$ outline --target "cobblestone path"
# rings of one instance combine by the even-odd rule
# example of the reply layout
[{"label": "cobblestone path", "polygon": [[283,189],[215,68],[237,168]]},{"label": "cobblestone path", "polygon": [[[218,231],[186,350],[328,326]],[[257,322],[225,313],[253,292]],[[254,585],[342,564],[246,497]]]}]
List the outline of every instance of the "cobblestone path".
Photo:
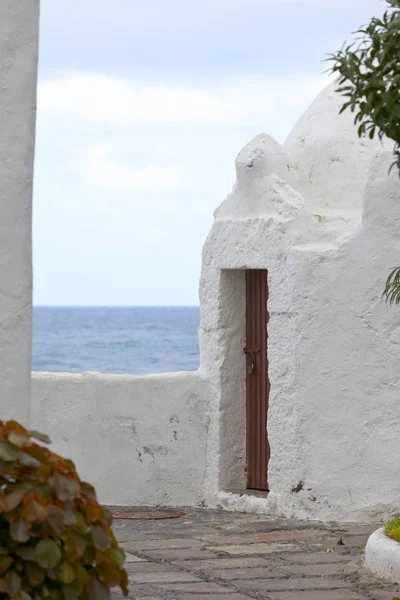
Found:
[{"label": "cobblestone path", "polygon": [[171,520],[145,521],[114,520],[114,530],[127,555],[127,567],[130,583],[130,598],[144,600],[247,600],[254,598],[273,600],[391,600],[400,594],[399,586],[378,580],[363,568],[363,552],[368,536],[378,525],[334,525],[324,526],[313,523],[273,519],[261,516],[206,510],[186,510],[183,517]]}]

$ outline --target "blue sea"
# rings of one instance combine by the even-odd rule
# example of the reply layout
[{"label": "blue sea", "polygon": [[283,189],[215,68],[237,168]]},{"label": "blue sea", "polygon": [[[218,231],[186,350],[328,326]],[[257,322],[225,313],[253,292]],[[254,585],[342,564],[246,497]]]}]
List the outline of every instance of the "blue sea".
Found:
[{"label": "blue sea", "polygon": [[35,307],[33,313],[33,366],[33,371],[71,372],[83,372],[89,370],[96,370],[104,373],[127,374],[145,374],[186,370],[196,370],[199,365],[198,329],[199,323],[199,307],[113,307],[109,308]]}]

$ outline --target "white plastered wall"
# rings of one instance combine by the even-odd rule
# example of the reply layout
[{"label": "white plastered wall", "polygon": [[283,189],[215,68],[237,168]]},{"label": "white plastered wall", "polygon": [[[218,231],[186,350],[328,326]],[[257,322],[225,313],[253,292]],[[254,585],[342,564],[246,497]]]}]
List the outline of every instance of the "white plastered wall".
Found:
[{"label": "white plastered wall", "polygon": [[51,449],[74,460],[80,475],[94,484],[102,502],[117,505],[189,505],[202,504],[203,494],[208,421],[206,401],[208,384],[200,372],[177,373],[143,376],[103,375],[94,371],[81,374],[34,373],[32,381],[32,422],[34,426],[49,433],[53,443]]},{"label": "white plastered wall", "polygon": [[[215,222],[204,248],[201,288],[201,322],[200,333],[202,366],[210,377],[214,392],[207,461],[210,502],[230,508],[299,517],[344,520],[378,518],[398,511],[400,492],[397,452],[400,413],[398,380],[400,313],[382,302],[381,295],[388,271],[400,258],[400,183],[397,172],[387,175],[394,156],[377,141],[358,140],[351,115],[338,116],[340,100],[331,86],[321,94],[297,124],[283,147],[266,135],[259,136],[245,147],[237,158],[237,180],[233,190],[215,214]],[[232,321],[228,329],[224,326],[225,311],[232,311],[225,298],[222,276],[229,269],[269,269],[269,373],[271,388],[268,428],[271,450],[269,477],[270,494],[267,500],[228,492],[224,482],[225,465],[220,454],[222,433],[225,427],[223,379],[239,365],[239,357],[232,355],[232,361],[218,362],[219,348],[229,345],[230,331],[241,327]],[[245,432],[231,437],[232,457],[241,454]],[[245,400],[240,388],[231,400],[242,410]]]},{"label": "white plastered wall", "polygon": [[2,419],[16,418],[25,423],[29,422],[30,394],[31,318],[32,288],[31,241],[32,187],[35,134],[35,123],[39,14],[39,0],[1,0],[0,6],[0,222],[0,407]]}]

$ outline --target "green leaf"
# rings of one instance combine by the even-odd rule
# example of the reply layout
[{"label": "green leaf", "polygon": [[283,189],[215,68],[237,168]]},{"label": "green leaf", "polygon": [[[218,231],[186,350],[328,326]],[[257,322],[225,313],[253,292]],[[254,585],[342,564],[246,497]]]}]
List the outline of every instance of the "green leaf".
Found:
[{"label": "green leaf", "polygon": [[30,525],[28,522],[20,518],[10,523],[10,534],[13,539],[18,542],[23,543],[29,541]]},{"label": "green leaf", "polygon": [[121,579],[121,569],[114,563],[103,562],[98,564],[96,568],[100,578],[108,587],[112,587],[118,585]]},{"label": "green leaf", "polygon": [[64,600],[63,594],[61,590],[61,589],[56,588],[52,588],[50,591],[50,595],[48,596],[52,599],[50,600]]},{"label": "green leaf", "polygon": [[107,533],[102,527],[95,525],[91,525],[90,530],[94,545],[98,550],[104,551],[108,550],[111,546],[111,541]]},{"label": "green leaf", "polygon": [[93,565],[96,561],[96,557],[97,551],[95,547],[90,543],[88,543],[83,556],[81,560],[82,560],[83,564],[88,565]]},{"label": "green leaf", "polygon": [[29,454],[21,450],[19,459],[21,464],[25,466],[33,467],[36,468],[40,466],[41,464],[38,460]]},{"label": "green leaf", "polygon": [[77,523],[77,518],[73,510],[69,509],[67,510],[66,510],[64,514],[65,522],[66,525],[76,525]]},{"label": "green leaf", "polygon": [[51,540],[40,540],[35,549],[35,559],[38,564],[44,568],[54,568],[59,562],[61,558],[61,551],[59,545],[55,541]]},{"label": "green leaf", "polygon": [[7,574],[6,578],[8,583],[8,592],[11,598],[17,598],[19,595],[21,588],[22,581],[19,575],[16,571],[12,571]]},{"label": "green leaf", "polygon": [[54,479],[56,492],[58,499],[62,501],[73,500],[78,495],[80,491],[80,487],[79,482],[75,479],[62,474],[56,471],[54,475]]},{"label": "green leaf", "polygon": [[384,291],[382,296],[385,296],[387,301],[392,305],[392,303],[399,304],[400,302],[400,267],[395,267],[391,272],[388,277],[386,282]]},{"label": "green leaf", "polygon": [[64,585],[62,589],[65,600],[80,600],[81,596],[80,595],[79,590],[75,582],[74,583],[66,585]]},{"label": "green leaf", "polygon": [[31,437],[46,444],[51,444],[51,441],[48,435],[46,434],[44,434],[35,430],[30,430],[29,433]]},{"label": "green leaf", "polygon": [[50,568],[48,569],[47,570],[47,576],[50,580],[55,581],[59,580],[58,579],[58,578],[55,568]]},{"label": "green leaf", "polygon": [[10,444],[7,442],[0,442],[0,459],[5,461],[8,462],[12,462],[16,460],[19,456],[20,455],[20,451],[19,449],[14,447]]},{"label": "green leaf", "polygon": [[25,491],[22,489],[14,489],[9,493],[5,495],[2,499],[2,503],[4,506],[4,512],[10,512],[14,510],[18,507],[25,495]]},{"label": "green leaf", "polygon": [[6,577],[2,577],[4,578],[0,578],[0,592],[3,593],[7,593],[8,589],[8,581]]},{"label": "green leaf", "polygon": [[122,567],[125,561],[125,553],[120,550],[118,550],[113,548],[106,551],[105,554],[109,560],[116,564],[120,567]]},{"label": "green leaf", "polygon": [[38,565],[33,562],[27,562],[25,565],[25,571],[29,582],[32,587],[36,587],[40,585],[44,580],[46,576],[46,572]]},{"label": "green leaf", "polygon": [[31,595],[30,595],[26,592],[23,590],[21,590],[20,593],[20,600],[33,600]]},{"label": "green leaf", "polygon": [[75,515],[76,519],[76,527],[79,533],[84,534],[88,531],[88,528],[84,517],[80,511],[74,510],[73,513]]},{"label": "green leaf", "polygon": [[76,583],[78,587],[80,593],[82,593],[85,589],[89,581],[89,576],[87,571],[81,564],[77,563],[74,566],[75,573],[76,577]]},{"label": "green leaf", "polygon": [[33,546],[19,546],[21,547],[17,547],[14,551],[17,555],[25,561],[35,561],[35,547]]},{"label": "green leaf", "polygon": [[100,505],[101,515],[101,519],[102,523],[108,525],[106,526],[111,527],[113,520],[112,513],[107,509],[101,506]]},{"label": "green leaf", "polygon": [[68,532],[63,539],[65,546],[67,552],[70,557],[75,559],[81,557],[84,553],[86,548],[86,544],[84,539],[78,534],[74,532]]},{"label": "green leaf", "polygon": [[88,587],[89,597],[90,600],[110,600],[111,597],[109,589],[103,584],[96,579],[92,578],[89,583]]},{"label": "green leaf", "polygon": [[64,512],[59,508],[54,506],[50,506],[47,519],[49,524],[53,530],[55,534],[60,535],[64,529],[65,525],[65,519]]},{"label": "green leaf", "polygon": [[72,583],[75,579],[76,575],[74,569],[70,563],[66,561],[62,561],[59,566],[57,570],[58,575],[60,583],[67,584]]},{"label": "green leaf", "polygon": [[11,566],[14,562],[14,561],[13,557],[9,556],[1,556],[0,559],[0,574],[3,575]]},{"label": "green leaf", "polygon": [[96,492],[94,487],[88,483],[87,482],[83,482],[82,481],[81,486],[82,493],[86,496],[91,499],[96,500]]}]

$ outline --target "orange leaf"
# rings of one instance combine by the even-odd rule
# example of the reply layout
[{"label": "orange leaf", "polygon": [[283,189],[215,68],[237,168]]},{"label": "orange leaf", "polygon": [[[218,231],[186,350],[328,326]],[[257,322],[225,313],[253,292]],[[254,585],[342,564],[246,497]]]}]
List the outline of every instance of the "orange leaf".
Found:
[{"label": "orange leaf", "polygon": [[128,587],[128,576],[126,571],[125,568],[122,572],[121,576],[120,587],[125,597],[128,596],[129,592]]},{"label": "orange leaf", "polygon": [[27,430],[15,421],[8,421],[6,424],[6,428],[7,436],[8,440],[17,447],[21,448],[27,445],[31,442],[30,436]]},{"label": "orange leaf", "polygon": [[103,562],[97,565],[96,570],[98,573],[100,578],[108,587],[112,587],[118,585],[121,580],[121,570],[117,565],[112,563]]},{"label": "orange leaf", "polygon": [[98,503],[94,500],[89,499],[86,504],[85,511],[86,518],[88,523],[91,523],[100,520],[101,514],[101,509]]},{"label": "orange leaf", "polygon": [[36,444],[32,444],[24,448],[24,453],[28,454],[38,460],[41,464],[49,465],[50,463],[51,452],[46,448]]},{"label": "orange leaf", "polygon": [[32,523],[43,523],[47,519],[48,515],[48,507],[38,502],[35,499],[31,499],[31,501],[26,503],[23,510],[22,515],[27,522]]}]

